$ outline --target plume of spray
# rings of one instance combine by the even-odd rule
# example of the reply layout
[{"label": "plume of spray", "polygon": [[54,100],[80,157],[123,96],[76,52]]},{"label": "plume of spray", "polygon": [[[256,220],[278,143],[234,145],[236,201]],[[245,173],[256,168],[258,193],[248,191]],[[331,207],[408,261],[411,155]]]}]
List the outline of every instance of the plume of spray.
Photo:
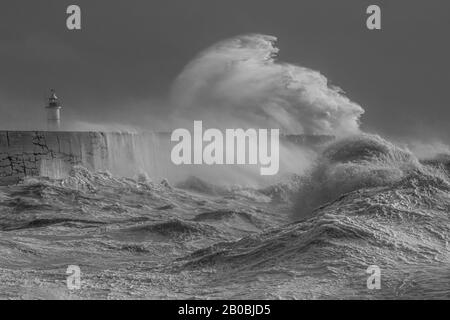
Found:
[{"label": "plume of spray", "polygon": [[212,127],[221,128],[249,127],[264,128],[279,128],[283,133],[298,134],[310,134],[343,135],[357,132],[359,128],[359,119],[364,111],[359,105],[349,100],[338,87],[328,85],[327,78],[315,70],[287,63],[277,62],[276,57],[279,50],[275,45],[277,39],[271,35],[251,34],[236,37],[218,43],[197,55],[184,69],[175,81],[172,92],[172,100],[176,108],[173,115],[175,119],[201,120]]},{"label": "plume of spray", "polygon": [[404,179],[415,174],[421,179],[428,177],[442,181],[448,181],[447,173],[439,167],[435,168],[422,164],[419,160],[410,150],[396,146],[377,135],[363,133],[339,139],[330,143],[322,152],[308,174],[304,176],[297,195],[294,218],[300,219],[307,218],[314,214],[315,209],[347,193],[364,188],[382,187],[392,185],[400,182]]},{"label": "plume of spray", "polygon": [[[359,119],[364,111],[359,105],[349,100],[339,88],[329,85],[326,77],[314,70],[292,64],[279,62],[276,58],[279,49],[275,46],[276,38],[271,36],[256,34],[235,37],[218,43],[198,54],[182,71],[173,84],[170,100],[174,109],[169,120],[171,126],[187,128],[192,128],[193,120],[202,120],[206,128],[233,129],[231,128],[280,129],[280,133],[293,134],[316,134],[338,136],[359,133]],[[108,134],[108,144],[115,167],[120,172],[132,167],[148,173],[153,177],[155,173],[167,172],[171,181],[182,180],[193,174],[202,179],[216,181],[220,184],[236,184],[255,186],[272,183],[292,173],[301,174],[313,163],[316,156],[315,152],[307,148],[303,148],[291,143],[280,143],[280,173],[275,177],[261,177],[257,167],[235,165],[231,166],[183,166],[173,169],[168,158],[160,159],[160,154],[170,154],[164,145],[165,152],[161,151],[160,137],[144,138],[136,136],[133,128],[115,125],[100,126],[101,131],[125,131],[125,134]],[[78,123],[77,127],[87,131],[95,125]],[[155,163],[169,163],[163,168],[148,168]]]},{"label": "plume of spray", "polygon": [[[364,111],[359,105],[349,100],[338,87],[328,85],[327,78],[317,71],[296,65],[277,61],[277,54],[279,50],[275,45],[277,39],[272,36],[257,34],[248,34],[221,41],[200,53],[187,65],[174,82],[171,94],[171,102],[174,107],[171,119],[178,127],[190,128],[194,120],[202,120],[205,127],[222,129],[243,128],[260,128],[279,129],[281,134],[297,134],[341,136],[359,132],[359,119]],[[312,150],[291,144],[280,143],[280,172],[278,178],[293,173],[302,174],[313,162],[316,155]],[[208,178],[227,178],[235,176],[252,184],[269,179],[260,177],[256,172],[234,167],[223,167],[212,170],[202,169],[203,173],[208,172]]]},{"label": "plume of spray", "polygon": [[344,194],[361,188],[382,186],[400,181],[412,172],[429,170],[422,166],[416,156],[407,149],[400,148],[378,136],[362,133],[359,128],[360,118],[364,111],[361,106],[349,100],[340,88],[329,85],[326,77],[317,71],[300,66],[281,62],[277,60],[278,49],[275,45],[276,37],[256,34],[235,37],[218,43],[198,54],[184,69],[175,81],[172,92],[172,100],[175,107],[174,118],[181,121],[201,120],[211,127],[224,128],[248,127],[253,128],[279,128],[283,134],[315,134],[336,136],[336,140],[328,145],[322,153],[313,155],[307,150],[291,145],[280,145],[280,167],[285,168],[292,173],[303,174],[300,190],[296,197],[297,202],[296,217],[303,217],[311,213],[314,208]]}]

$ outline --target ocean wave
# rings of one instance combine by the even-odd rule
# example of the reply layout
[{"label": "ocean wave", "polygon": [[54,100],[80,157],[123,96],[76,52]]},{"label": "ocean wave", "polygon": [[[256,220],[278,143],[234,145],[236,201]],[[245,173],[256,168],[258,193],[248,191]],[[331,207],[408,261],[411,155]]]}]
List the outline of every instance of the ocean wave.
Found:
[{"label": "ocean wave", "polygon": [[191,176],[183,181],[178,183],[176,187],[201,193],[212,195],[223,195],[228,193],[228,189],[205,181],[195,176]]},{"label": "ocean wave", "polygon": [[11,224],[2,227],[0,223],[0,229],[3,231],[8,231],[28,229],[37,228],[41,228],[56,225],[72,226],[85,225],[92,225],[96,226],[101,225],[106,223],[101,221],[79,219],[61,218],[48,218],[46,219],[40,218],[36,219],[32,219],[28,221],[15,223],[16,224]]},{"label": "ocean wave", "polygon": [[127,230],[129,231],[139,233],[154,233],[165,236],[169,237],[173,237],[199,235],[209,235],[219,233],[217,229],[213,227],[208,225],[204,225],[200,223],[185,221],[177,219],[173,219],[165,222],[153,224],[146,224],[132,227]]},{"label": "ocean wave", "polygon": [[338,268],[361,268],[368,265],[375,264],[388,268],[396,265],[400,261],[406,264],[442,265],[449,262],[450,218],[448,214],[450,207],[450,183],[435,176],[425,176],[418,173],[409,176],[394,184],[382,187],[360,189],[346,194],[332,202],[326,204],[314,211],[314,215],[310,218],[244,238],[238,241],[218,244],[202,250],[197,251],[181,260],[182,268],[191,269],[213,268],[226,270],[233,269],[255,271],[277,266],[281,266],[298,271],[314,269],[328,274],[330,266]]},{"label": "ocean wave", "polygon": [[[114,176],[107,172],[92,172],[82,167],[75,167],[67,178],[59,179],[37,177],[24,179],[20,185],[0,187],[0,261],[4,265],[15,264],[27,268],[38,259],[42,265],[58,268],[62,262],[85,261],[94,265],[101,265],[124,277],[138,273],[146,280],[150,273],[156,277],[173,277],[180,287],[161,287],[168,292],[187,292],[191,290],[210,290],[205,296],[229,297],[231,275],[237,297],[247,293],[252,297],[268,297],[267,292],[284,297],[305,297],[320,284],[325,285],[317,290],[320,297],[364,297],[369,295],[365,286],[366,267],[376,264],[382,269],[384,290],[379,293],[381,297],[417,297],[420,292],[436,298],[450,293],[444,283],[450,260],[450,180],[444,168],[445,158],[419,160],[407,150],[399,148],[377,136],[361,135],[339,140],[327,146],[319,157],[316,166],[305,176],[292,176],[272,186],[258,189],[244,186],[218,187],[208,181],[192,178],[181,188],[166,181],[154,182],[145,176],[127,178]],[[296,202],[294,221],[288,217],[291,201]],[[144,287],[147,281],[139,281]]]},{"label": "ocean wave", "polygon": [[444,170],[446,171],[447,175],[449,175],[450,177],[450,154],[445,153],[441,153],[431,157],[433,158],[422,159],[421,162],[422,163],[426,165],[432,166],[439,169]]},{"label": "ocean wave", "polygon": [[398,147],[376,135],[363,134],[342,139],[332,143],[324,150],[313,169],[307,175],[302,178],[297,196],[295,208],[294,217],[303,218],[310,216],[314,209],[349,192],[364,188],[388,186],[401,180],[415,172],[432,175],[443,175],[437,171],[422,165],[412,153]]},{"label": "ocean wave", "polygon": [[205,212],[201,213],[197,215],[192,219],[193,221],[210,222],[220,222],[233,220],[234,224],[238,226],[242,224],[250,224],[258,228],[263,228],[268,226],[260,219],[256,216],[248,212],[239,211],[235,210],[228,210],[220,210]]}]

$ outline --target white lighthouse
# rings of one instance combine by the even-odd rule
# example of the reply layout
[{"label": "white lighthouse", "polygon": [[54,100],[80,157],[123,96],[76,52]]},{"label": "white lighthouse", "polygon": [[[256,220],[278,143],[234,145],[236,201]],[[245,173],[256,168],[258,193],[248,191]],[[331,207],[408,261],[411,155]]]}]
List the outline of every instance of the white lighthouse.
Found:
[{"label": "white lighthouse", "polygon": [[47,129],[50,131],[56,131],[60,130],[61,122],[61,107],[62,107],[59,103],[58,98],[56,95],[54,90],[52,88],[51,93],[51,94],[48,100],[48,105],[46,106],[47,112]]}]

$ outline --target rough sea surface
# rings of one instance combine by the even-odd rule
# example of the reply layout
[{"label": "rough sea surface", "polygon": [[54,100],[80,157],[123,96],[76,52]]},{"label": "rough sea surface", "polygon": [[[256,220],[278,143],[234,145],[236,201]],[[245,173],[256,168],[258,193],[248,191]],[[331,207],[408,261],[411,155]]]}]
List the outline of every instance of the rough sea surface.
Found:
[{"label": "rough sea surface", "polygon": [[[91,172],[82,167],[75,167],[70,176],[64,179],[28,178],[19,184],[0,188],[0,299],[301,299],[450,299],[450,180],[448,176],[448,159],[420,162],[412,155],[377,137],[366,136],[337,142],[327,148],[307,176],[295,176],[271,187],[261,188],[225,187],[214,181],[206,182],[193,177],[178,186],[166,181],[151,181],[143,176],[135,179],[117,177],[107,172]],[[81,290],[68,290],[66,283],[66,270],[70,264],[81,268]],[[367,289],[367,267],[377,265],[381,271],[381,289]]]}]

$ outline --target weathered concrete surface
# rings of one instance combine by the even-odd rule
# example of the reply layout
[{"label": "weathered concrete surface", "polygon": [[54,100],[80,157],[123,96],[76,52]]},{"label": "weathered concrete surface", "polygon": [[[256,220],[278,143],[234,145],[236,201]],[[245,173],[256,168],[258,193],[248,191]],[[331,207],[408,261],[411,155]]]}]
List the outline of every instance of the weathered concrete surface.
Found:
[{"label": "weathered concrete surface", "polygon": [[93,170],[105,168],[107,157],[107,145],[106,134],[99,132],[54,132],[32,131],[0,131],[0,185],[14,184],[20,181],[20,179],[26,176],[35,176],[40,175],[54,177],[66,174],[73,165],[81,164]]}]

